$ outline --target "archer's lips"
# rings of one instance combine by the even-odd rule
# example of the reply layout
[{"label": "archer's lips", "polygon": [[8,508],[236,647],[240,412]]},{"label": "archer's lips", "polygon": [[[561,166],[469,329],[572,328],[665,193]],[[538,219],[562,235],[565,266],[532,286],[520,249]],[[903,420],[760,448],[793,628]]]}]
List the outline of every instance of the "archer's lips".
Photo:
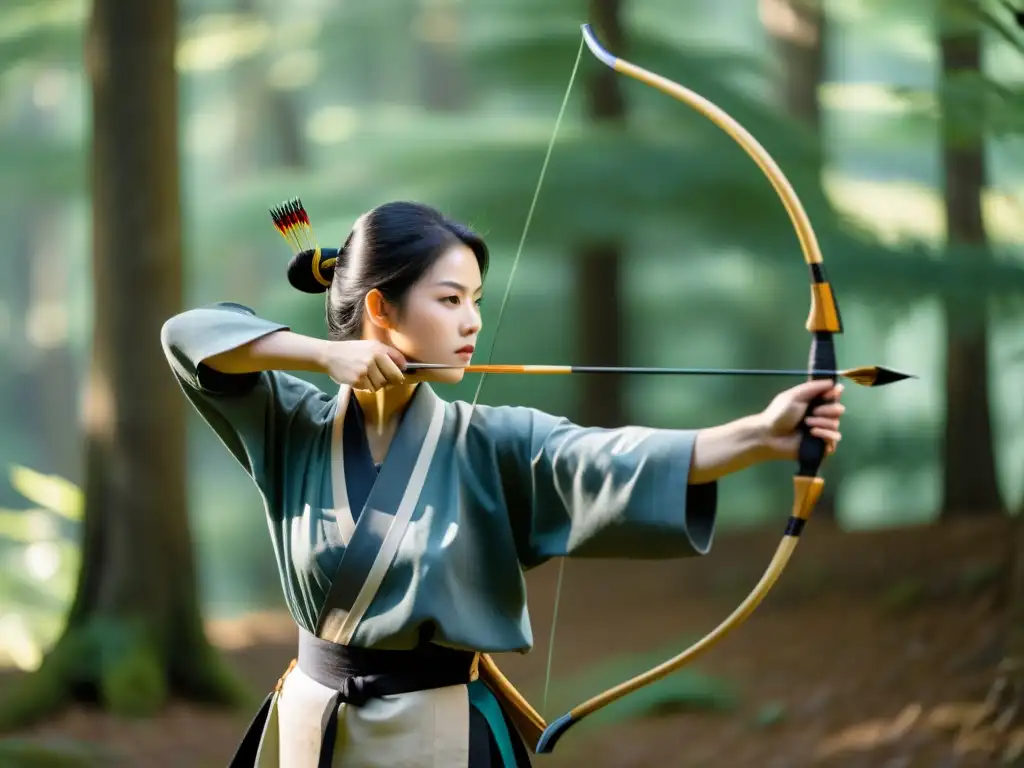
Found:
[{"label": "archer's lips", "polygon": [[467,345],[457,350],[456,349],[456,354],[462,356],[467,355],[471,356],[476,348],[471,345]]}]

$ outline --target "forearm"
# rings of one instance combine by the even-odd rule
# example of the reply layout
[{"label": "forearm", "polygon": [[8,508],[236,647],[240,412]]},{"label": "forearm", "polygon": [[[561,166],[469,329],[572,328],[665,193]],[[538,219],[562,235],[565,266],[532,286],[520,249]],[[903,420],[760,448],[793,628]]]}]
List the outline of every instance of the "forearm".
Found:
[{"label": "forearm", "polygon": [[242,374],[270,370],[305,371],[320,372],[324,371],[323,358],[328,341],[305,336],[286,330],[281,330],[269,334],[244,345],[203,360],[205,365],[219,372],[229,374]]},{"label": "forearm", "polygon": [[756,464],[776,458],[767,439],[767,431],[761,420],[755,416],[748,416],[725,424],[699,430],[694,445],[688,480],[690,484],[703,484],[713,482],[726,475],[737,472]]}]

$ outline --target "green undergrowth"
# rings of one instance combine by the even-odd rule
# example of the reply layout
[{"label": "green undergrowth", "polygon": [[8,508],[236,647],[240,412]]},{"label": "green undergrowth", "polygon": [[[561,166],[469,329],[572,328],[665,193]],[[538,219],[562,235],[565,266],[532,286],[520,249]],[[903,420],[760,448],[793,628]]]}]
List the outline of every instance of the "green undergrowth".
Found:
[{"label": "green undergrowth", "polygon": [[[740,697],[736,686],[723,678],[706,674],[691,666],[687,666],[661,679],[627,695],[584,720],[579,727],[606,725],[646,718],[683,716],[687,713],[722,713],[734,711],[739,705]],[[552,678],[546,716],[550,720],[590,697],[640,674],[679,653],[697,638],[686,638],[651,652],[619,655],[587,668],[583,672],[565,679]]]},{"label": "green undergrowth", "polygon": [[0,765],[4,768],[96,768],[100,766],[117,766],[116,758],[109,751],[93,745],[79,742],[49,739],[45,742],[26,738],[0,738]]}]

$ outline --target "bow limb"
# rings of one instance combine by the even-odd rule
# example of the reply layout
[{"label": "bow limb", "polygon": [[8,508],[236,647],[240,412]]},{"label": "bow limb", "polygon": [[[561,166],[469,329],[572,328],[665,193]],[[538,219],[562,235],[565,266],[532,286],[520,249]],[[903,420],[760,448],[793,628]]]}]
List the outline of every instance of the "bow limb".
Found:
[{"label": "bow limb", "polygon": [[[706,117],[733,138],[755,162],[771,183],[790,217],[810,272],[811,308],[805,327],[812,335],[808,366],[809,378],[832,378],[827,374],[815,374],[816,371],[836,371],[837,367],[833,336],[842,332],[841,318],[832,288],[825,275],[822,255],[811,223],[790,182],[763,146],[733,118],[712,102],[685,87],[615,56],[601,46],[589,25],[582,25],[584,41],[596,58],[614,70],[648,85],[686,104]],[[805,524],[820,497],[825,482],[817,474],[826,455],[825,441],[811,435],[805,425],[798,453],[798,467],[794,476],[794,501],[782,540],[760,581],[730,616],[702,639],[676,656],[576,706],[548,726],[537,744],[536,753],[551,753],[560,738],[575,724],[613,702],[680,669],[714,646],[720,639],[750,616],[774,585],[789,561]],[[810,404],[808,411],[817,405],[817,401]]]}]

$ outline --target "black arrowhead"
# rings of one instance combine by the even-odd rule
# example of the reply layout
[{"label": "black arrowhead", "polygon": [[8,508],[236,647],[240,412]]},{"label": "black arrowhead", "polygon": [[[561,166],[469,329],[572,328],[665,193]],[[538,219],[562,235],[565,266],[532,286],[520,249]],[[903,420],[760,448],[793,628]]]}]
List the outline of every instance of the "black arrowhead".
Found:
[{"label": "black arrowhead", "polygon": [[876,367],[877,372],[873,386],[882,386],[912,378],[917,378],[916,375],[904,373],[891,369],[880,366]]}]

